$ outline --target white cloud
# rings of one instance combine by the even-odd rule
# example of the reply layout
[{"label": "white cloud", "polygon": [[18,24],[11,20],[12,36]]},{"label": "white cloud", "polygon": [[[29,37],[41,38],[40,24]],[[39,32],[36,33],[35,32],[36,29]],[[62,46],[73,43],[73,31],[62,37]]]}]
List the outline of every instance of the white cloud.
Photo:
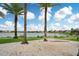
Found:
[{"label": "white cloud", "polygon": [[52,7],[48,7],[48,12],[52,13],[50,12],[52,12]]},{"label": "white cloud", "polygon": [[53,31],[56,30],[61,30],[61,28],[60,23],[56,23],[54,24],[50,24],[50,27],[49,25],[48,29]]},{"label": "white cloud", "polygon": [[34,19],[35,18],[35,14],[29,11],[27,13],[27,19]]},{"label": "white cloud", "polygon": [[63,28],[65,30],[70,30],[72,28],[66,25],[64,25]]},{"label": "white cloud", "polygon": [[10,21],[6,21],[3,25],[8,26],[6,27],[13,26],[14,26],[14,22]]},{"label": "white cloud", "polygon": [[37,26],[33,25],[35,24],[31,24],[27,27],[29,27],[29,31],[36,31],[37,30]]},{"label": "white cloud", "polygon": [[38,24],[38,29],[36,30],[40,31],[44,31],[44,25],[42,24]]},{"label": "white cloud", "polygon": [[[35,14],[33,12],[27,11],[27,19],[29,19],[30,20],[35,18]],[[19,16],[24,17],[24,15],[21,15]],[[22,14],[24,14],[23,12]]]},{"label": "white cloud", "polygon": [[2,24],[0,24],[0,28],[5,28],[6,29],[8,27]]},{"label": "white cloud", "polygon": [[18,21],[17,26],[17,30],[20,31],[24,31],[24,26],[22,26]]},{"label": "white cloud", "polygon": [[[49,21],[52,16],[51,14],[52,10],[51,12],[52,7],[48,7],[47,14],[47,21]],[[38,18],[39,20],[44,21],[44,18],[45,10],[44,7],[40,13],[39,17]]]},{"label": "white cloud", "polygon": [[70,23],[70,24],[74,22],[73,20],[69,19],[68,18],[68,23]]},{"label": "white cloud", "polygon": [[44,31],[44,25],[40,24],[36,25],[35,24],[31,24],[27,26],[29,31]]},{"label": "white cloud", "polygon": [[56,24],[51,24],[49,28],[49,29],[53,31],[56,30],[57,31],[62,30],[62,31],[66,30],[70,30],[73,26],[69,25],[64,25],[60,26],[60,23],[54,23]]},{"label": "white cloud", "polygon": [[74,29],[75,29],[79,28],[79,25],[77,24],[76,23]]},{"label": "white cloud", "polygon": [[70,6],[66,7],[65,7],[59,10],[55,13],[54,18],[57,20],[55,21],[60,21],[66,17],[66,16],[71,15],[72,15],[72,7]]},{"label": "white cloud", "polygon": [[10,21],[7,21],[2,24],[0,24],[0,28],[2,28],[0,30],[4,30],[2,29],[8,30],[9,29],[10,31],[10,27],[13,27],[14,25],[14,23]]},{"label": "white cloud", "polygon": [[[0,6],[0,10],[5,16],[7,14],[7,10],[6,10],[1,7]],[[2,18],[1,16],[0,18]]]},{"label": "white cloud", "polygon": [[[14,30],[14,22],[10,21],[6,21],[2,24],[0,24],[0,30]],[[24,29],[22,25],[21,25],[18,21],[17,26],[18,31],[23,31],[23,29]]]},{"label": "white cloud", "polygon": [[61,27],[53,26],[51,28],[52,31],[56,30],[57,31],[61,30]]},{"label": "white cloud", "polygon": [[74,22],[79,22],[79,13],[71,15],[68,19],[68,23],[70,23],[70,24]]},{"label": "white cloud", "polygon": [[64,30],[71,30],[71,28],[75,28],[73,29],[79,28],[78,24],[74,23],[75,24],[67,25],[63,25],[62,28]]},{"label": "white cloud", "polygon": [[55,23],[55,26],[60,26],[60,23]]}]

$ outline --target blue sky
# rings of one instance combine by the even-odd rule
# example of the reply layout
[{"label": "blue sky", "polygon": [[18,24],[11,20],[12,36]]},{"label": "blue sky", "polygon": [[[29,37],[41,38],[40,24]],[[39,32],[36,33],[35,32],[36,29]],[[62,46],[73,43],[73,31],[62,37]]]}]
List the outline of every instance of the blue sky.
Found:
[{"label": "blue sky", "polygon": [[[46,29],[51,30],[70,30],[72,28],[79,28],[78,24],[79,26],[79,6],[78,8],[79,4],[75,3],[63,3],[61,4],[53,7],[49,7],[48,10],[47,15],[48,13],[47,17],[47,21],[48,23],[47,24],[48,28]],[[31,4],[28,4],[27,19],[27,30],[30,31],[43,31],[44,25],[44,9],[43,8],[39,8],[41,7],[37,4],[33,4],[35,3]],[[5,18],[1,18],[0,16],[0,30],[14,30],[14,14],[8,13],[7,14],[7,10],[6,10],[1,7],[0,6],[0,11],[1,11],[5,14]],[[23,26],[24,24],[23,19],[23,15],[19,15],[18,18],[18,31],[23,31]]]}]

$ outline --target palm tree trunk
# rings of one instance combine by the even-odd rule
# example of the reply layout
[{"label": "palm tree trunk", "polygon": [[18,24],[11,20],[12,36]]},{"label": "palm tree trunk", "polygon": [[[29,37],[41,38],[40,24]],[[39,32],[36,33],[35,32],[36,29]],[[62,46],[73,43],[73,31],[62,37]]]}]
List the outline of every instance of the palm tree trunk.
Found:
[{"label": "palm tree trunk", "polygon": [[27,4],[25,2],[24,7],[24,42],[21,43],[24,44],[28,44],[27,39],[27,28],[26,30],[27,24],[27,20],[26,22],[27,16],[27,11],[26,7],[27,9]]},{"label": "palm tree trunk", "polygon": [[15,18],[15,27],[14,25],[15,30],[15,34],[14,38],[18,38],[17,35],[17,23],[18,17],[16,13]]},{"label": "palm tree trunk", "polygon": [[47,38],[47,4],[45,4],[45,18],[44,29],[44,41],[47,41],[46,36]]}]

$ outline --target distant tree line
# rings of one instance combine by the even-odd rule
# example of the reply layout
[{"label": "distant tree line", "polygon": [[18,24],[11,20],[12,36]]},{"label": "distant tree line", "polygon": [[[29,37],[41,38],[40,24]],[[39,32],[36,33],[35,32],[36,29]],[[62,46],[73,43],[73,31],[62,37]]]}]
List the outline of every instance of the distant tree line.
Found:
[{"label": "distant tree line", "polygon": [[70,36],[71,35],[75,35],[77,37],[77,41],[79,38],[79,29],[78,28],[76,29],[71,28]]}]

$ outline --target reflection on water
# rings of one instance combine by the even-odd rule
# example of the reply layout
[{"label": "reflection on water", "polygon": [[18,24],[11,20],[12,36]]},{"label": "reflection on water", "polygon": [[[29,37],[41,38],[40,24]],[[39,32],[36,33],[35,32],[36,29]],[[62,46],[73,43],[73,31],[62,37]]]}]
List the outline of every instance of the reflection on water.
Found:
[{"label": "reflection on water", "polygon": [[[43,33],[27,33],[27,37],[32,37],[43,36],[45,34]],[[14,33],[0,33],[0,37],[14,37]],[[52,33],[48,33],[47,36],[66,36],[64,34]],[[23,36],[23,33],[18,33],[18,36]]]}]

